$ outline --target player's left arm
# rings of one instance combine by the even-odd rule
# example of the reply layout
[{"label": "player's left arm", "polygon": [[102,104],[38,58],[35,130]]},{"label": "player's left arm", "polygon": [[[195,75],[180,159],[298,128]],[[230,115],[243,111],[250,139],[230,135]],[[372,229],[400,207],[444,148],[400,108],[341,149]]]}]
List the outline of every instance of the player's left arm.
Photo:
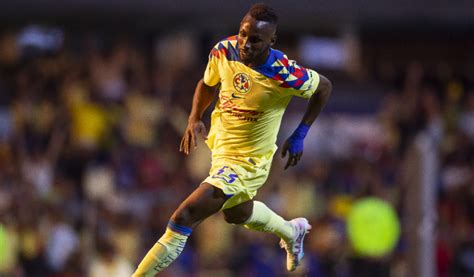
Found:
[{"label": "player's left arm", "polygon": [[282,157],[284,158],[289,151],[289,156],[284,169],[286,169],[291,166],[295,166],[301,158],[303,154],[303,142],[310,127],[326,104],[332,92],[332,84],[327,78],[320,74],[319,77],[320,78],[318,86],[316,90],[309,100],[306,111],[301,122],[297,128],[289,138],[285,142],[282,149]]}]

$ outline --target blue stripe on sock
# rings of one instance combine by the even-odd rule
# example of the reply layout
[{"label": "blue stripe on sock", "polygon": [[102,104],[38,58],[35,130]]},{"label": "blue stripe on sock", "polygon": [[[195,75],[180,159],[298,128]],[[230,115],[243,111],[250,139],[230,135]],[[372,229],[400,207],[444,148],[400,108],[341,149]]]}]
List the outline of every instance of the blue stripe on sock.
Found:
[{"label": "blue stripe on sock", "polygon": [[179,233],[183,235],[188,236],[192,233],[192,229],[191,228],[179,225],[171,221],[169,221],[168,224],[168,228],[175,232]]}]

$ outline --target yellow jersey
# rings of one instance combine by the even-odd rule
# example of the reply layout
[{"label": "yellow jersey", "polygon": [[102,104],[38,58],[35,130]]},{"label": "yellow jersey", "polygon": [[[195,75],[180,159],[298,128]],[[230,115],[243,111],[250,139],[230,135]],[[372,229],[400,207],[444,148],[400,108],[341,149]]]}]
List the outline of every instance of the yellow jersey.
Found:
[{"label": "yellow jersey", "polygon": [[204,83],[209,86],[221,85],[218,99],[211,117],[211,126],[208,136],[207,144],[210,148],[214,157],[223,156],[239,156],[256,157],[275,153],[277,148],[275,143],[285,109],[294,95],[308,99],[314,94],[319,83],[319,76],[315,71],[300,66],[294,61],[288,59],[286,55],[276,49],[271,49],[266,62],[258,67],[248,67],[241,62],[238,53],[237,36],[233,36],[219,42],[211,51],[204,75]]}]

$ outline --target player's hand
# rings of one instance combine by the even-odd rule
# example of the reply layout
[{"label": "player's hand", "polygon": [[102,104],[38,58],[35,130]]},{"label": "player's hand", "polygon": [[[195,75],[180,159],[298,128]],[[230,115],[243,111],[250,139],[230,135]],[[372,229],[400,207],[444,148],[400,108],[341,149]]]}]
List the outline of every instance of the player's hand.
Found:
[{"label": "player's hand", "polygon": [[298,163],[301,158],[303,154],[303,139],[296,139],[293,137],[289,137],[285,142],[282,149],[282,158],[285,158],[287,151],[289,154],[289,156],[286,164],[284,168],[286,170],[289,166],[294,166]]},{"label": "player's hand", "polygon": [[201,134],[202,138],[206,140],[207,138],[207,132],[206,128],[204,124],[201,120],[198,120],[194,121],[189,121],[186,129],[180,144],[180,149],[179,147],[180,152],[182,152],[187,155],[190,153],[191,148],[197,149],[197,138],[198,134]]}]

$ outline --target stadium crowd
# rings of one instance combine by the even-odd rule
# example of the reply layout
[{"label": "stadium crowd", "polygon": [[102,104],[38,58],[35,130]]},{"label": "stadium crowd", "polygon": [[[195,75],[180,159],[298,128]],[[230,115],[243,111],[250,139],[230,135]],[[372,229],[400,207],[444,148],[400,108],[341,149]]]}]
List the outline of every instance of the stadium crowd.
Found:
[{"label": "stadium crowd", "polygon": [[[0,235],[7,242],[0,251],[0,276],[130,276],[139,260],[163,232],[170,215],[183,198],[207,175],[209,154],[202,142],[196,152],[187,157],[178,152],[178,146],[185,127],[195,85],[201,76],[212,41],[204,45],[206,50],[196,51],[185,36],[156,43],[138,43],[133,39],[125,37],[108,41],[90,34],[66,38],[65,46],[53,52],[17,46],[15,32],[0,32]],[[399,68],[388,65],[374,66],[366,80],[384,89],[376,92],[384,99],[368,117],[372,125],[357,130],[360,139],[348,141],[344,136],[346,129],[358,127],[338,122],[339,114],[327,109],[312,131],[315,140],[307,143],[302,163],[284,172],[282,159],[276,156],[269,180],[257,196],[284,217],[304,216],[310,219],[313,229],[306,243],[304,266],[295,275],[307,270],[309,276],[401,276],[407,276],[406,237],[412,235],[402,231],[402,237],[392,255],[378,259],[364,259],[354,254],[346,236],[345,219],[351,204],[359,197],[370,195],[378,196],[392,203],[398,212],[403,230],[405,214],[403,199],[406,191],[403,176],[404,161],[412,150],[411,143],[418,133],[426,130],[436,141],[441,164],[437,179],[436,264],[438,276],[468,276],[474,272],[474,100],[473,73],[467,68],[454,68],[442,63],[435,69],[414,61]],[[280,276],[284,270],[285,253],[279,247],[275,237],[229,225],[218,215],[211,218],[194,231],[185,252],[162,276]],[[290,132],[295,125],[288,123],[298,112],[291,108],[285,116],[281,133]],[[335,78],[333,94],[337,97],[339,83]],[[347,111],[346,118],[358,118]]]}]

